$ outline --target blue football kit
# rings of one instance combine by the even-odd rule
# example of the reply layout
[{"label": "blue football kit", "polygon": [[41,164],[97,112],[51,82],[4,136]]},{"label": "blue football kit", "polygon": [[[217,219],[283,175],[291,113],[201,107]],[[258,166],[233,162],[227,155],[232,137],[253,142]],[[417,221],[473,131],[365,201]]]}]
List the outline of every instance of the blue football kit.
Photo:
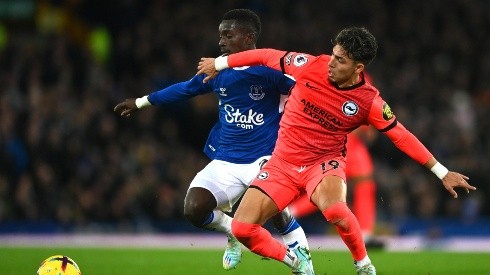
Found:
[{"label": "blue football kit", "polygon": [[295,82],[280,72],[263,66],[255,66],[222,70],[213,80],[203,83],[204,75],[197,75],[187,81],[178,83],[158,91],[149,94],[148,99],[152,105],[161,105],[189,99],[195,96],[213,92],[219,97],[219,119],[211,130],[204,148],[205,154],[210,158],[240,164],[252,163],[259,158],[266,155],[271,155],[277,138],[279,123],[288,94]]}]

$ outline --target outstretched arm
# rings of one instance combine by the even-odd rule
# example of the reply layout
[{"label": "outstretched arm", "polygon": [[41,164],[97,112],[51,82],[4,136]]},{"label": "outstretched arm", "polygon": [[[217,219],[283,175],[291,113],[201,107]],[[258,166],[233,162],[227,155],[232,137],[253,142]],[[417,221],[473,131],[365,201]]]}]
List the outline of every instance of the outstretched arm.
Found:
[{"label": "outstretched arm", "polygon": [[453,190],[457,187],[464,188],[468,192],[471,190],[476,190],[476,187],[469,185],[467,181],[469,178],[466,176],[456,172],[450,171],[435,159],[426,147],[408,130],[398,121],[387,104],[378,96],[373,102],[368,119],[369,123],[385,134],[395,145],[399,149],[416,161],[431,170],[438,178],[442,180],[443,185],[454,198],[458,197],[457,191]]},{"label": "outstretched arm", "polygon": [[114,111],[124,117],[128,117],[139,109],[154,105],[159,106],[170,103],[186,100],[198,95],[207,93],[212,91],[211,87],[202,83],[202,76],[194,76],[193,78],[187,81],[177,83],[158,91],[149,94],[139,98],[129,98],[115,106]]},{"label": "outstretched arm", "polygon": [[396,121],[396,126],[385,132],[385,133],[395,145],[399,149],[415,160],[429,169],[441,180],[446,190],[455,198],[459,197],[457,193],[454,189],[458,187],[466,189],[467,194],[471,190],[476,190],[476,187],[469,185],[467,181],[468,177],[457,172],[450,171],[435,159],[432,155],[422,143],[409,131],[400,123]]},{"label": "outstretched arm", "polygon": [[197,75],[207,74],[207,75],[203,80],[204,83],[215,77],[218,73],[220,71],[227,68],[246,66],[262,65],[281,71],[281,61],[287,52],[273,49],[254,49],[232,54],[228,56],[221,56],[217,58],[201,58],[197,68],[198,70]]}]

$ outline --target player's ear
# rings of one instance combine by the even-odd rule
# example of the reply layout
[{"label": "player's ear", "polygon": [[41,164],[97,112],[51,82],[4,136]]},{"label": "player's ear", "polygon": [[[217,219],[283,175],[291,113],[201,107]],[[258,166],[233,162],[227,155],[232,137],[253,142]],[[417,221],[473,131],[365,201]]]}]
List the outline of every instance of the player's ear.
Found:
[{"label": "player's ear", "polygon": [[357,74],[361,73],[364,69],[365,67],[363,63],[361,63],[359,62],[355,64],[355,73]]}]

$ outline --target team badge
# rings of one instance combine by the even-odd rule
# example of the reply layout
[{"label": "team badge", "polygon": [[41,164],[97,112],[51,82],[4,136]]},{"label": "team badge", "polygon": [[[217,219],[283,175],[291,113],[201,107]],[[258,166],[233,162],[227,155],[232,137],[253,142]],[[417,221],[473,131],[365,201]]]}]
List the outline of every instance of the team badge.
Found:
[{"label": "team badge", "polygon": [[219,88],[219,95],[222,96],[227,96],[226,89],[227,88]]},{"label": "team badge", "polygon": [[304,54],[299,54],[295,56],[293,61],[294,65],[298,67],[302,66],[308,62],[308,59],[306,55]]},{"label": "team badge", "polygon": [[355,102],[351,101],[346,101],[342,106],[342,110],[344,114],[348,116],[352,116],[357,114],[359,109],[358,105]]},{"label": "team badge", "polygon": [[391,109],[387,103],[385,102],[383,105],[383,111],[382,109],[383,117],[386,121],[388,121],[393,118],[394,115]]},{"label": "team badge", "polygon": [[257,177],[257,179],[262,180],[263,180],[267,179],[269,175],[268,172],[264,171],[265,172],[261,172]]},{"label": "team badge", "polygon": [[263,92],[262,87],[259,85],[253,85],[250,87],[250,91],[249,96],[254,100],[260,100],[264,98],[265,94],[265,92]]}]

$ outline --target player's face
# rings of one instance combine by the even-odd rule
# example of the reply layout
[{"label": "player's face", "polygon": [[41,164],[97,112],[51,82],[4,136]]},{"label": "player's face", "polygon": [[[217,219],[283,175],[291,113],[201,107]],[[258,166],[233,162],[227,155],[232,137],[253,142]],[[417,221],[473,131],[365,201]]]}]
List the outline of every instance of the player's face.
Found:
[{"label": "player's face", "polygon": [[363,64],[356,62],[348,56],[345,50],[339,45],[335,45],[333,49],[332,57],[328,65],[329,68],[328,73],[328,77],[330,81],[337,84],[340,88],[348,87],[354,85],[359,82],[359,73],[363,70],[364,66]]},{"label": "player's face", "polygon": [[219,36],[220,34],[219,46],[222,53],[227,55],[239,52],[246,50],[254,49],[255,45],[253,39],[253,34],[249,33],[245,33],[241,28],[238,28],[234,20],[223,20],[219,26]]}]

